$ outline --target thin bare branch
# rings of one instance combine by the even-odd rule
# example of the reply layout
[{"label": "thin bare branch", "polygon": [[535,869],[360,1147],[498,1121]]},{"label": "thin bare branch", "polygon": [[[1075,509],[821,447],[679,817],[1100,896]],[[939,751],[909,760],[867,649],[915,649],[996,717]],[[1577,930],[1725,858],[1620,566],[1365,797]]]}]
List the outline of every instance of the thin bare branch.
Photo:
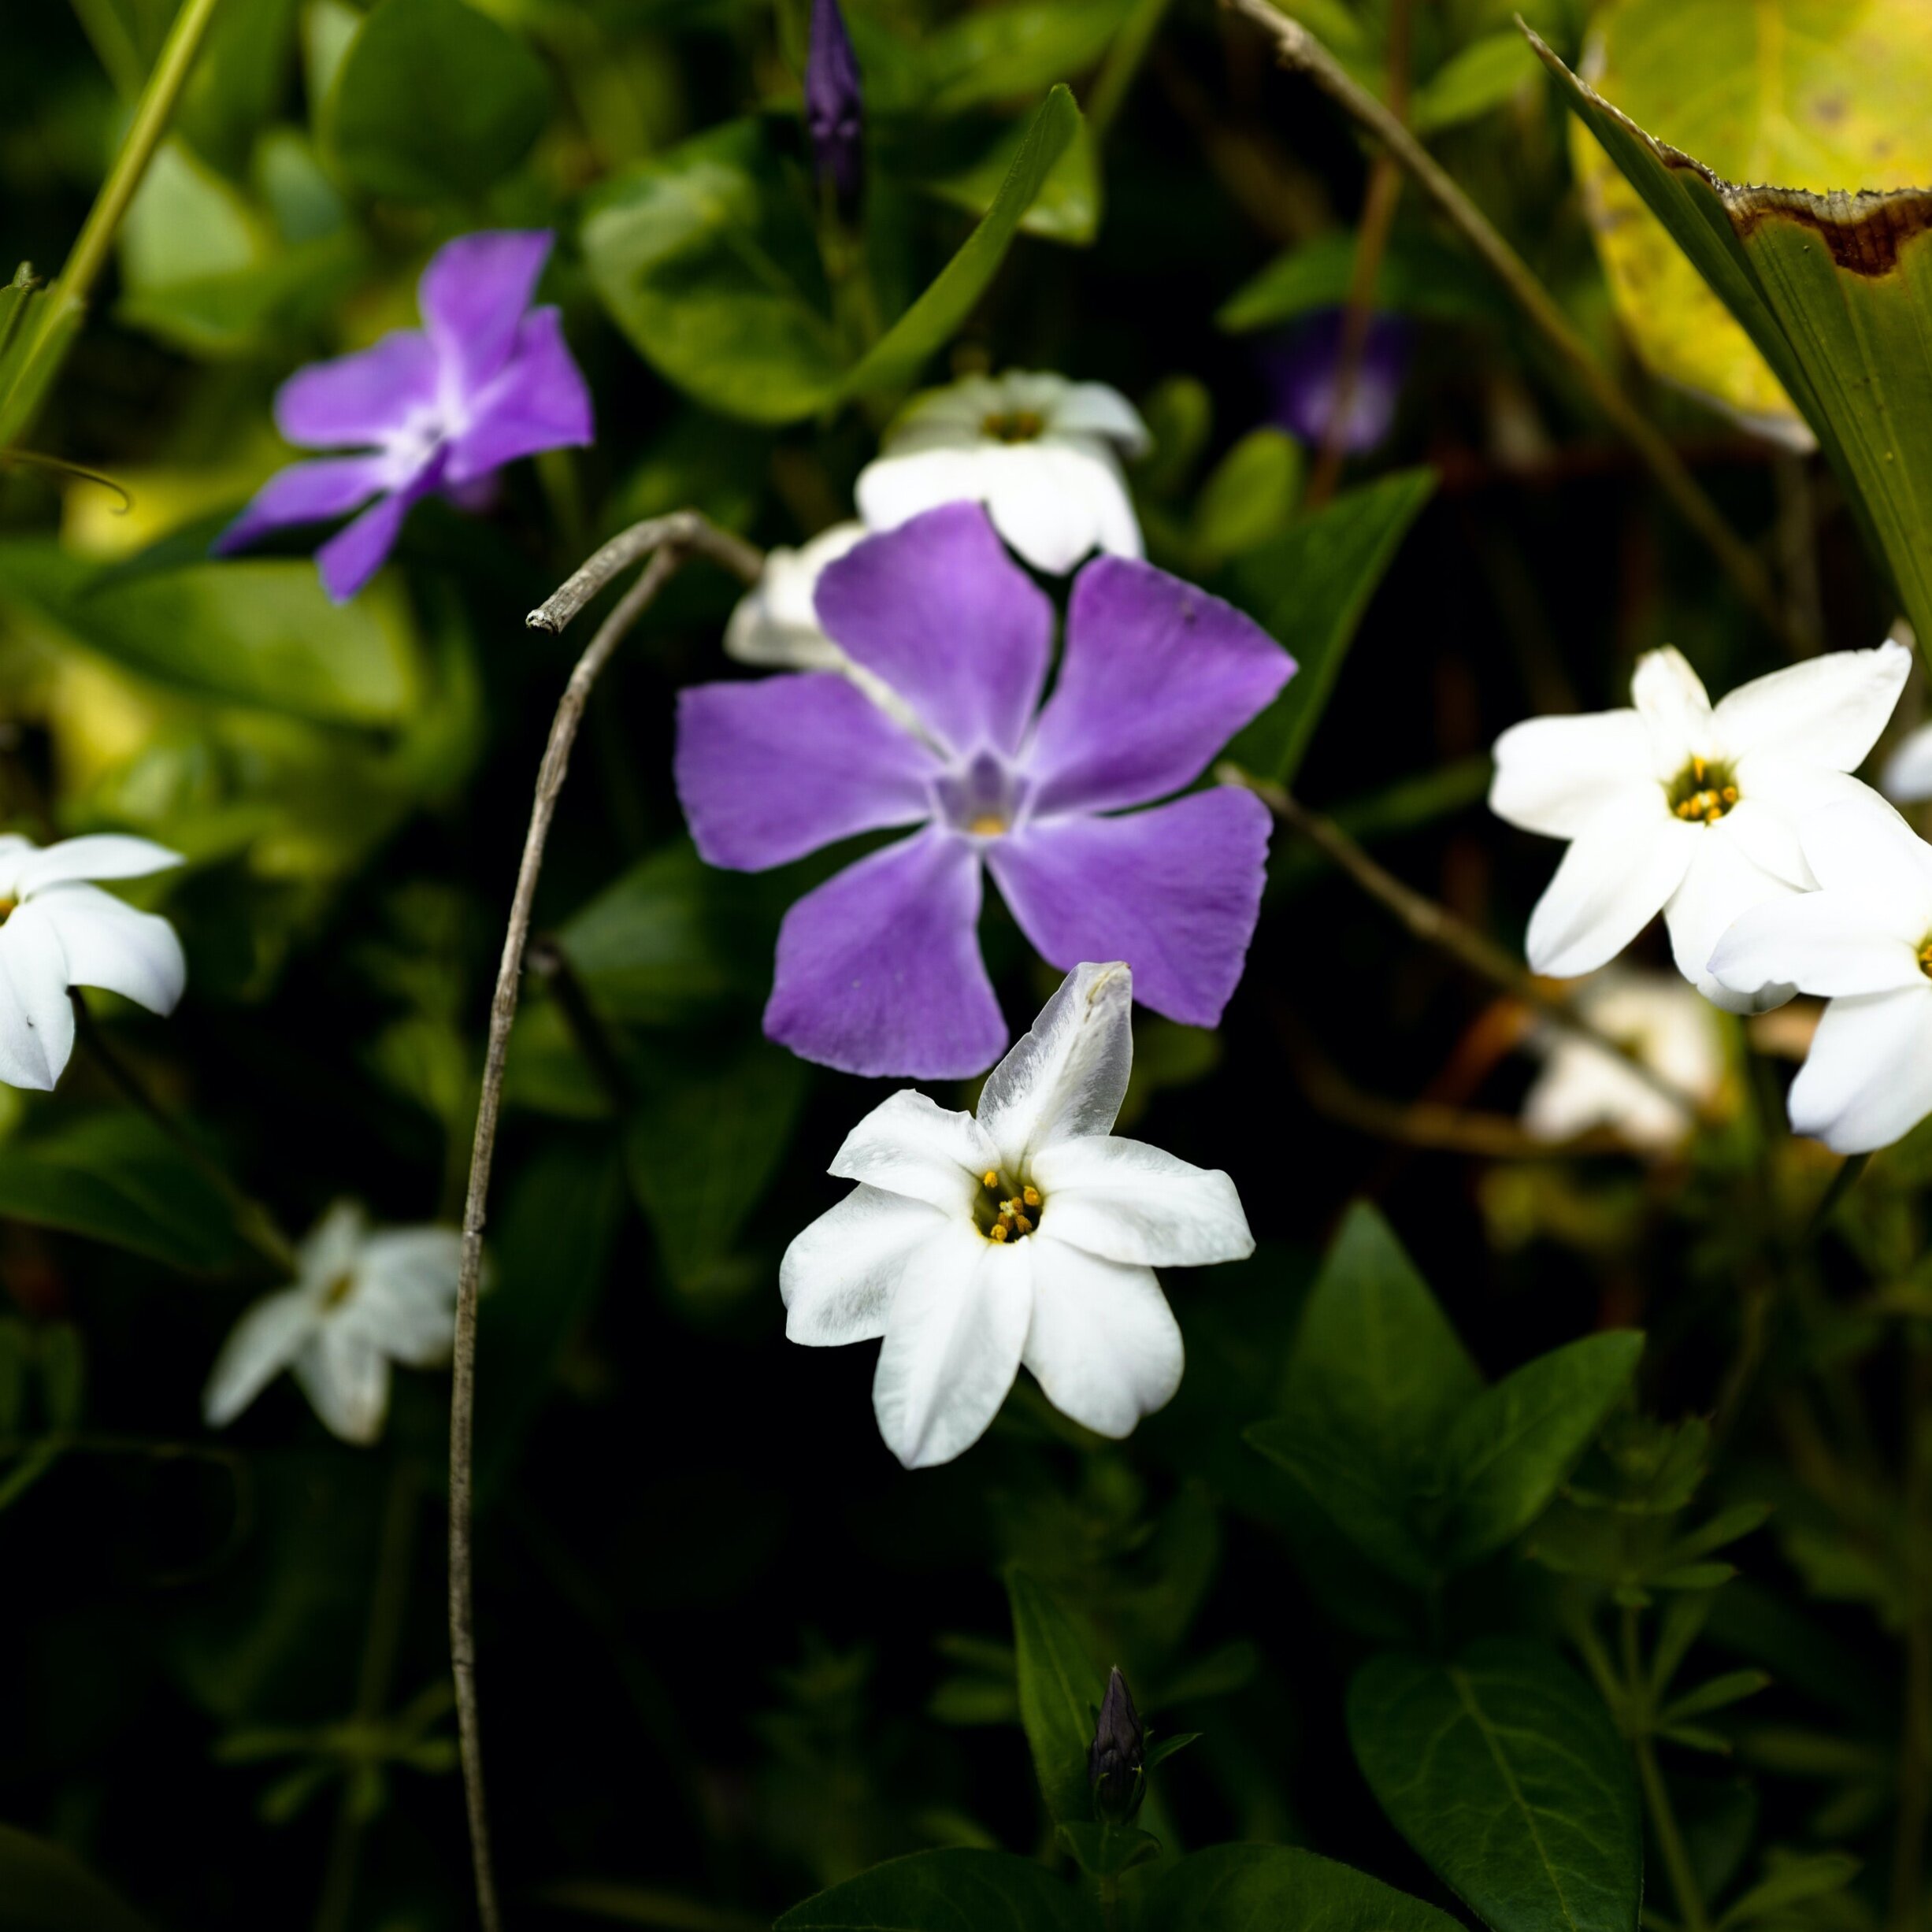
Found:
[{"label": "thin bare branch", "polygon": [[699,513],[687,510],[644,521],[628,528],[603,546],[542,605],[526,615],[526,626],[558,635],[605,585],[640,558],[657,553],[705,556],[750,584],[756,580],[764,568],[762,554],[741,540],[717,528]]}]

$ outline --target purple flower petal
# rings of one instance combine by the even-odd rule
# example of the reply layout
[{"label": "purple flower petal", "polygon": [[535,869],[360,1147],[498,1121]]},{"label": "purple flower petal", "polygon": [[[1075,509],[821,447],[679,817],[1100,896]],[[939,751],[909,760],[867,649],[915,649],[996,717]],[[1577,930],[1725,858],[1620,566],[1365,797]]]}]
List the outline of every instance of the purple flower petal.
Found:
[{"label": "purple flower petal", "polygon": [[794,904],[781,928],[773,991],[763,1018],[766,1035],[803,1057],[860,1076],[896,1075],[918,1078],[965,1077],[985,1070],[1003,1051],[1009,1036],[979,952],[976,929],[982,892],[978,857],[970,841],[935,827],[866,857]]},{"label": "purple flower petal", "polygon": [[415,415],[426,416],[435,410],[438,399],[437,357],[428,336],[419,331],[394,332],[365,350],[309,365],[290,377],[277,391],[274,416],[284,439],[299,446],[320,448],[347,448],[382,443]]},{"label": "purple flower petal", "polygon": [[1272,700],[1295,668],[1292,659],[1256,624],[1228,604],[1140,562],[1105,556],[1087,565],[1075,580],[1070,605],[1065,651],[1055,692],[1041,714],[1024,763],[1036,786],[1034,812],[1102,811],[1162,797],[1192,782],[1232,736]]},{"label": "purple flower petal", "polygon": [[1039,699],[1051,644],[1055,617],[1049,601],[1009,557],[980,505],[959,502],[942,506],[861,543],[824,571],[816,592],[816,611],[825,629],[856,662],[877,674],[903,698],[929,729],[962,756],[988,746],[1009,755],[1015,750]]},{"label": "purple flower petal", "polygon": [[680,694],[673,777],[698,851],[707,863],[740,870],[764,870],[860,832],[921,822],[933,813],[930,782],[940,769],[933,755],[839,674],[811,673],[688,688]]},{"label": "purple flower petal", "polygon": [[836,0],[813,0],[804,84],[804,119],[812,146],[814,174],[821,182],[830,181],[840,206],[849,209],[857,199],[863,177],[863,129],[861,77],[849,34]]},{"label": "purple flower petal", "polygon": [[456,378],[459,394],[471,396],[504,368],[517,342],[517,331],[554,242],[549,231],[486,231],[461,236],[445,245],[429,263],[419,284],[419,306],[438,357]]},{"label": "purple flower petal", "polygon": [[388,558],[410,507],[437,486],[441,465],[432,462],[402,486],[386,495],[320,547],[315,556],[325,589],[333,602],[341,605],[352,599]]},{"label": "purple flower petal", "polygon": [[386,459],[375,455],[324,458],[295,464],[271,477],[211,547],[211,554],[226,555],[243,547],[270,529],[333,518],[360,506],[386,484]]},{"label": "purple flower petal", "polygon": [[553,306],[532,310],[522,318],[509,362],[475,400],[469,424],[454,440],[445,478],[451,486],[463,486],[515,459],[558,447],[589,445],[594,436],[592,409],[588,388],[562,336],[560,312]]},{"label": "purple flower petal", "polygon": [[1122,959],[1132,966],[1135,996],[1152,1010],[1188,1025],[1214,1026],[1240,978],[1259,907],[1270,820],[1266,807],[1248,792],[1220,787],[1144,811],[1114,818],[1072,817],[1031,822],[987,847],[987,861],[1019,925],[1038,951],[1054,966],[1070,970],[1083,959]]}]

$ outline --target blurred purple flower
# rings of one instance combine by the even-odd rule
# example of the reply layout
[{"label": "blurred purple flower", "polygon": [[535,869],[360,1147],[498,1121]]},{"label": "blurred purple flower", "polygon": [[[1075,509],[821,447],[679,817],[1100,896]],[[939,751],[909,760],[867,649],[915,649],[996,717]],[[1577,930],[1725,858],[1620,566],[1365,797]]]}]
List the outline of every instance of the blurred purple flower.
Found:
[{"label": "blurred purple flower", "polygon": [[358,452],[295,464],[273,476],[213,547],[215,554],[230,554],[271,529],[329,518],[369,506],[316,552],[324,587],[337,603],[352,599],[384,561],[411,506],[435,491],[469,508],[488,502],[495,472],[511,461],[553,447],[590,443],[594,425],[589,395],[562,336],[558,309],[528,306],[554,241],[549,232],[501,231],[469,234],[446,244],[428,265],[418,287],[423,330],[393,332],[368,350],[303,368],[283,384],[276,398],[276,423],[286,440],[301,447]]},{"label": "blurred purple flower", "polygon": [[814,175],[821,184],[829,180],[840,206],[848,209],[857,201],[862,176],[862,122],[861,80],[854,49],[837,0],[814,0],[804,85],[804,117],[812,146]]},{"label": "blurred purple flower", "polygon": [[863,542],[824,570],[815,598],[820,625],[855,666],[891,691],[904,723],[839,672],[699,685],[680,694],[674,776],[699,853],[711,865],[762,871],[862,832],[916,826],[913,836],[864,857],[793,905],[781,928],[765,1032],[803,1057],[858,1074],[965,1077],[991,1065],[1009,1040],[976,940],[985,869],[990,869],[1020,928],[1047,960],[1063,969],[1092,959],[1127,961],[1144,1003],[1188,1025],[1214,1025],[1240,978],[1259,909],[1270,814],[1252,792],[1218,787],[1125,814],[1191,784],[1226,740],[1273,699],[1295,666],[1254,622],[1226,603],[1137,560],[1100,556],[1075,577],[1055,688],[1042,705],[1055,625],[1052,604],[1006,552],[980,505],[946,504]]},{"label": "blurred purple flower", "polygon": [[[1274,418],[1303,443],[1315,447],[1322,443],[1334,410],[1346,311],[1333,308],[1312,315],[1263,352],[1263,369],[1274,393]],[[1353,454],[1371,450],[1385,439],[1392,426],[1408,358],[1410,331],[1405,317],[1378,313],[1370,317],[1341,442],[1342,449]]]}]

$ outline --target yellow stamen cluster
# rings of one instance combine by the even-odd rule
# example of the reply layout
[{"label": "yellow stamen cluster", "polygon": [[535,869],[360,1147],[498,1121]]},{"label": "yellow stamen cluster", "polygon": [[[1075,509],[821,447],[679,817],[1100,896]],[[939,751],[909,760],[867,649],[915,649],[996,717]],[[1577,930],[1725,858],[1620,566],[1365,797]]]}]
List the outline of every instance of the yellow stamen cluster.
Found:
[{"label": "yellow stamen cluster", "polygon": [[1932,938],[1928,938],[1918,951],[1917,958],[1922,970],[1928,977],[1932,977]]},{"label": "yellow stamen cluster", "polygon": [[324,1307],[332,1309],[339,1307],[350,1298],[355,1288],[355,1277],[353,1273],[345,1270],[330,1282],[323,1296]]},{"label": "yellow stamen cluster", "polygon": [[977,815],[968,825],[967,830],[973,836],[985,837],[1001,836],[1007,829],[1007,821],[996,813],[985,812]]},{"label": "yellow stamen cluster", "polygon": [[1730,781],[1728,772],[1713,772],[1702,757],[1693,756],[1687,773],[1680,777],[1675,789],[1680,795],[1673,799],[1674,814],[1682,821],[1714,825],[1738,803],[1740,793],[1735,784]]},{"label": "yellow stamen cluster", "polygon": [[20,902],[15,898],[0,896],[0,925],[4,925],[6,920],[17,907]]},{"label": "yellow stamen cluster", "polygon": [[[1043,1198],[1036,1188],[1027,1184],[1015,1195],[997,1201],[997,1215],[986,1231],[989,1239],[1002,1244],[1033,1232]],[[983,1185],[990,1192],[996,1192],[1000,1183],[997,1172],[988,1170],[982,1177]]]},{"label": "yellow stamen cluster", "polygon": [[981,432],[990,439],[1008,444],[1036,440],[1043,432],[1046,424],[1040,413],[1028,409],[991,413],[982,420]]}]

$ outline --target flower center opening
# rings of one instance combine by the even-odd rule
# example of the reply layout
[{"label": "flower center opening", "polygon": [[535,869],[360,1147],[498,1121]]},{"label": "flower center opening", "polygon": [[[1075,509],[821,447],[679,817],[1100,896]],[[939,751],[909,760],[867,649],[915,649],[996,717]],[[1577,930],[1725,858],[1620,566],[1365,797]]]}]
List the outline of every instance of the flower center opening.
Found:
[{"label": "flower center opening", "polygon": [[1738,803],[1740,795],[1733,768],[1726,762],[1693,756],[1667,788],[1667,796],[1674,814],[1684,821],[1714,825]]},{"label": "flower center opening", "polygon": [[998,836],[1007,831],[1007,821],[999,814],[992,812],[982,812],[973,818],[965,829],[973,836],[989,837]]},{"label": "flower center opening", "polygon": [[340,1307],[351,1297],[355,1288],[355,1277],[352,1271],[344,1270],[329,1283],[322,1298],[324,1308],[332,1311]]},{"label": "flower center opening", "polygon": [[20,901],[16,898],[9,896],[0,896],[0,925],[3,925],[13,912],[17,909]]},{"label": "flower center opening", "polygon": [[1929,936],[1919,950],[1916,955],[1922,972],[1932,979],[1932,936]]},{"label": "flower center opening", "polygon": [[997,753],[983,750],[956,768],[933,781],[936,814],[958,831],[977,838],[996,838],[1008,833],[1021,814],[1027,788],[1024,779]]},{"label": "flower center opening", "polygon": [[1045,421],[1040,413],[1033,410],[1017,409],[990,413],[982,419],[981,432],[988,439],[1012,445],[1037,439],[1044,432]]},{"label": "flower center opening", "polygon": [[991,1241],[1003,1244],[1025,1237],[1037,1227],[1044,1204],[1044,1196],[1030,1182],[1010,1190],[996,1170],[988,1170],[982,1175],[981,1188],[973,1201],[974,1221],[983,1235]]}]

